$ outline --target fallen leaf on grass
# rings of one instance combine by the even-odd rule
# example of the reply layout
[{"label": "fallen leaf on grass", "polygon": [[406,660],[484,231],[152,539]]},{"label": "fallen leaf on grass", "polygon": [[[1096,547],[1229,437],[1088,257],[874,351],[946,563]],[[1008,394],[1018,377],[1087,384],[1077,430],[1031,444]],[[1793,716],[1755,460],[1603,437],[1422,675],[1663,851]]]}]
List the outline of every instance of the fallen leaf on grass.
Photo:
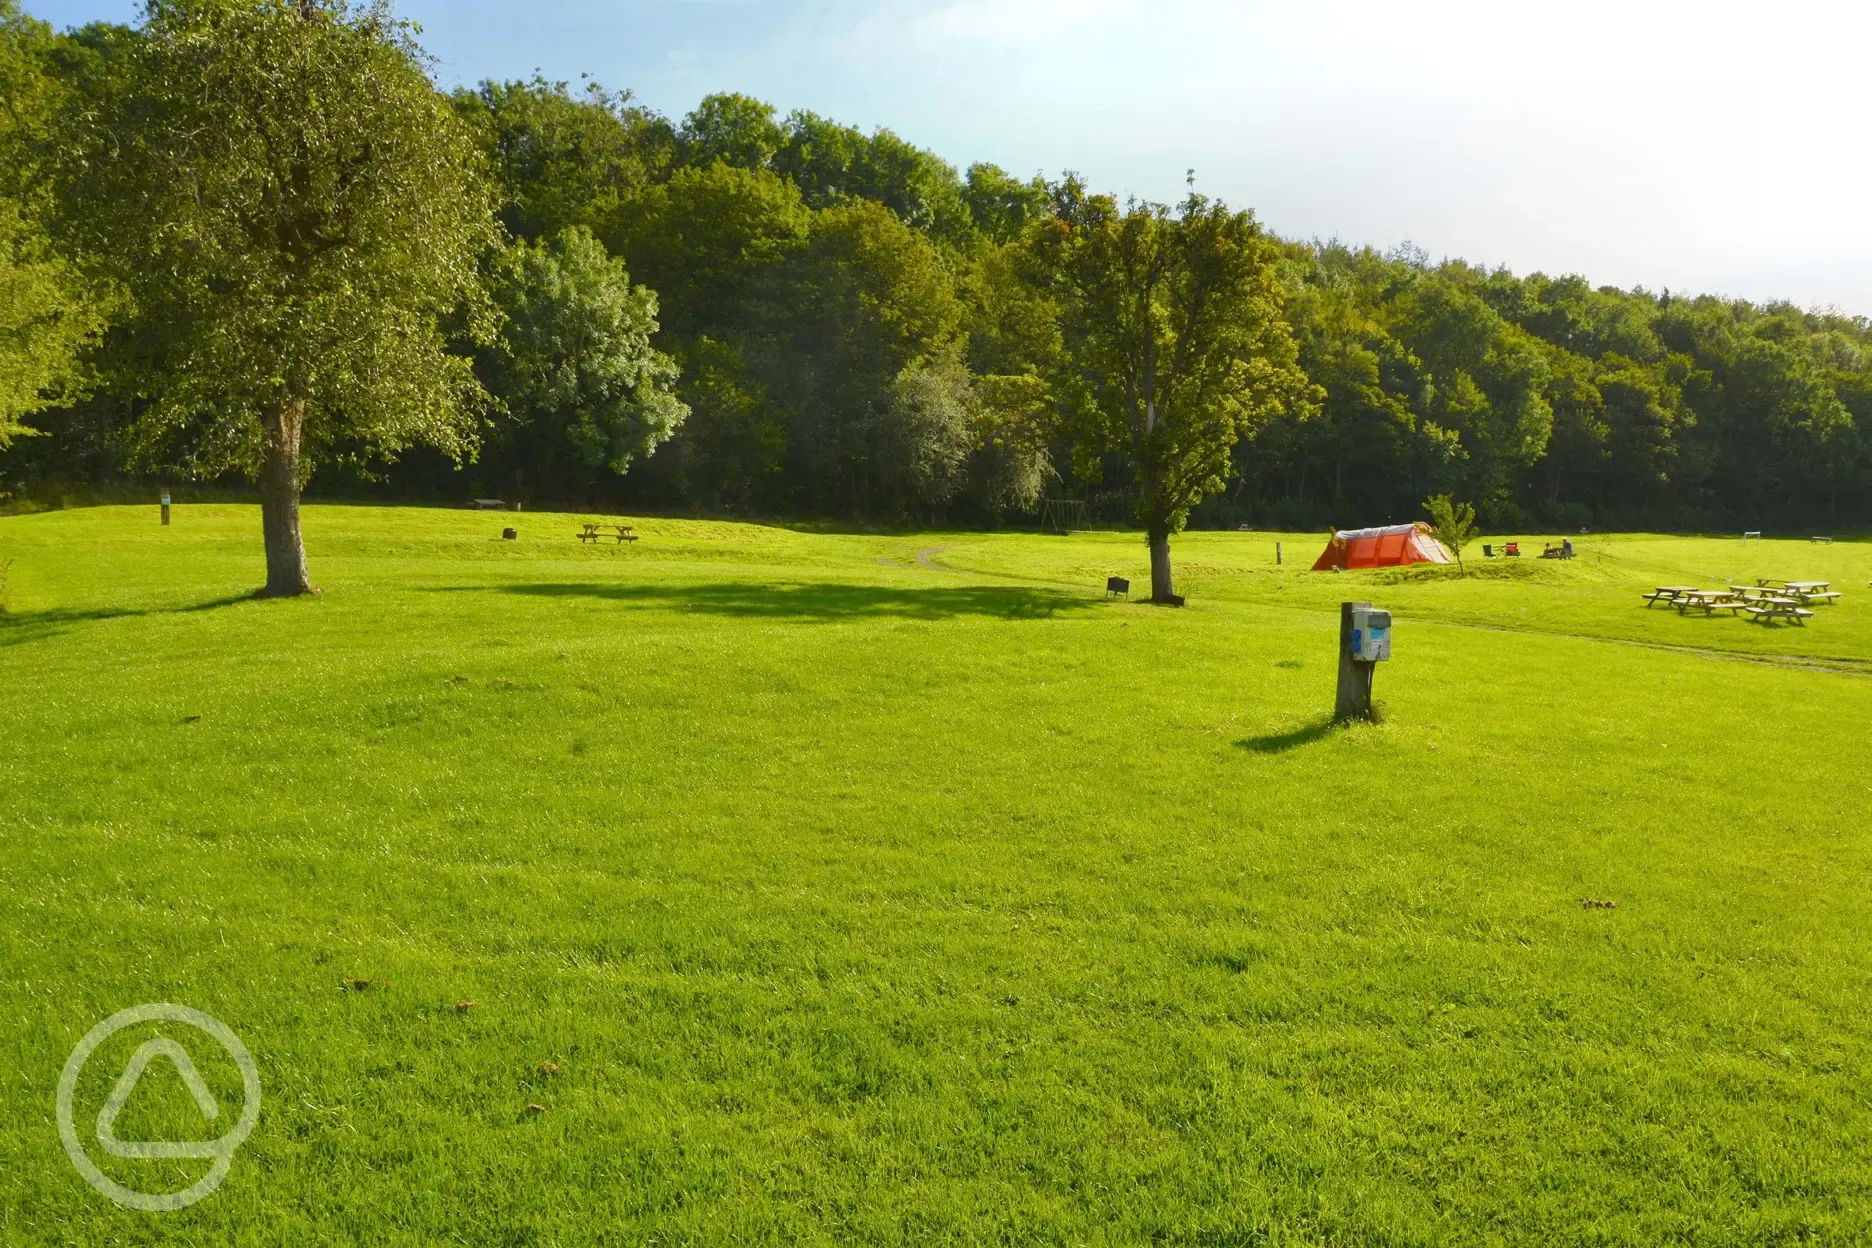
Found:
[{"label": "fallen leaf on grass", "polygon": [[390,982],[386,980],[376,981],[368,979],[361,979],[347,978],[342,981],[343,990],[354,992],[363,992],[375,988],[387,987]]},{"label": "fallen leaf on grass", "polygon": [[526,1112],[533,1114],[538,1114],[546,1111],[546,1106],[537,1103],[526,1106]]},{"label": "fallen leaf on grass", "polygon": [[537,1069],[541,1073],[550,1076],[559,1073],[559,1066],[555,1063],[551,1061],[543,1061],[538,1064]]},{"label": "fallen leaf on grass", "polygon": [[201,721],[202,715],[190,715],[182,718],[179,722],[183,725],[189,725],[197,723]]},{"label": "fallen leaf on grass", "polygon": [[477,1002],[470,1000],[462,1000],[458,1002],[456,1007],[459,1013],[465,1013],[476,1007]]}]

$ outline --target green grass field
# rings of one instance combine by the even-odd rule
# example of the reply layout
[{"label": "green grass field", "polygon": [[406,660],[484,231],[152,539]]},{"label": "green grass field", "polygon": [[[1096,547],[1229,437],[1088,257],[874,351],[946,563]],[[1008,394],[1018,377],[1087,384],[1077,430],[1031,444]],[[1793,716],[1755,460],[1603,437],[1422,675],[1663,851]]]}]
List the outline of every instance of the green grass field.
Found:
[{"label": "green grass field", "polygon": [[[152,507],[0,518],[11,612],[0,624],[1,1240],[9,1244],[1856,1244],[1872,1236],[1872,545],[1580,537],[1581,559],[1343,575],[1307,573],[1321,537],[1235,533],[1179,538],[1181,613],[1103,599],[1106,575],[1145,576],[1143,543],[1130,535],[842,535],[713,522],[641,521],[634,551],[578,546],[572,517],[316,507],[305,518],[318,600],[261,604],[258,511],[197,506],[160,529]],[[199,1007],[230,1025],[256,1055],[264,1091],[260,1123],[215,1195],[177,1214],[124,1212],[85,1186],[59,1146],[53,1091],[72,1046],[106,1015],[151,1000]],[[1832,579],[1847,597],[1800,630],[1644,609],[1640,589],[1765,576]],[[1331,729],[1338,601],[1358,597],[1395,610],[1397,658],[1378,673],[1382,725]],[[211,1135],[171,1067],[156,1063],[117,1125],[123,1139]],[[86,1137],[125,1057],[152,1028],[113,1039],[80,1080],[77,1121]],[[207,1164],[100,1159],[108,1174],[151,1191],[186,1187]],[[224,1112],[241,1101],[232,1063],[197,1055]]]}]

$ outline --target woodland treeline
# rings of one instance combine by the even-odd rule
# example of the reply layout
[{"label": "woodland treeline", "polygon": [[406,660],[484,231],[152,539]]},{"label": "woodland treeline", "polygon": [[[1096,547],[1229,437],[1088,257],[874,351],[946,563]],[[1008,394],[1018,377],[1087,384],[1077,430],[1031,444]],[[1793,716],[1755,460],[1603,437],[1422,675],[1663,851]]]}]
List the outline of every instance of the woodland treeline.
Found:
[{"label": "woodland treeline", "polygon": [[[556,506],[923,523],[1022,523],[1047,498],[1086,499],[1103,519],[1130,520],[1149,470],[1123,440],[1088,438],[1077,413],[1119,382],[1096,337],[1074,321],[1097,297],[1060,253],[1061,231],[1112,211],[1075,178],[1021,178],[985,162],[961,171],[899,137],[725,93],[672,120],[617,92],[538,81],[487,84],[440,97],[436,124],[461,139],[489,228],[472,242],[479,296],[437,316],[437,331],[477,393],[472,424],[446,437],[388,436],[396,421],[335,426],[304,470],[316,495],[456,502],[479,496]],[[1310,386],[1238,408],[1177,523],[1345,526],[1418,518],[1429,495],[1469,498],[1492,527],[1851,528],[1872,520],[1872,335],[1867,319],[1717,298],[1597,287],[1578,277],[1521,276],[1421,254],[1271,238],[1249,223],[1271,279],[1254,301],[1285,328],[1252,325],[1235,336],[1229,368],[1297,368]],[[252,447],[195,415],[151,420],[178,369],[160,319],[196,315],[116,287],[85,255],[124,224],[67,225],[88,196],[116,195],[137,212],[138,183],[71,154],[111,126],[111,152],[136,143],[137,110],[110,104],[144,30],[102,25],[57,35],[1,0],[0,343],[0,490],[26,498],[131,482],[236,481],[255,472]],[[190,299],[213,302],[226,275],[202,283]],[[362,389],[356,404],[395,402]]]}]

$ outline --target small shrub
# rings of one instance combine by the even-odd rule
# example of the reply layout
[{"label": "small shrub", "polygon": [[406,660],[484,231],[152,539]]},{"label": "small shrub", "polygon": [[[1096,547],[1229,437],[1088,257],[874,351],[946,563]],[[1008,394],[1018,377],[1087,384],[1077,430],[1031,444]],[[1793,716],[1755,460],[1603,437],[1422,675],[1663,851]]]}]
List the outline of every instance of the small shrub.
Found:
[{"label": "small shrub", "polygon": [[1460,576],[1467,576],[1462,556],[1464,549],[1477,534],[1475,507],[1467,503],[1456,502],[1448,495],[1439,495],[1426,500],[1424,505],[1436,537],[1457,558]]}]

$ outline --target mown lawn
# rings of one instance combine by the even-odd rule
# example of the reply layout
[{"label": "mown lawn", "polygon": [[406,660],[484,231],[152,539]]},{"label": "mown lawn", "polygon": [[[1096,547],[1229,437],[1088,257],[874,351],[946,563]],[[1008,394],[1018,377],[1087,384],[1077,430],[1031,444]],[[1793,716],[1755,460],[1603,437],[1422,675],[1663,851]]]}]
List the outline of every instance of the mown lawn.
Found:
[{"label": "mown lawn", "polygon": [[[1323,537],[1228,533],[1178,539],[1185,612],[1104,600],[1106,575],[1143,576],[1143,545],[1131,535],[844,535],[712,522],[641,521],[635,550],[579,547],[573,517],[314,507],[305,520],[319,600],[261,604],[257,511],[185,506],[165,531],[150,507],[0,518],[12,613],[0,621],[0,1116],[0,1242],[64,1244],[1660,1244],[1860,1243],[1872,1234],[1872,546],[1586,536],[1573,563],[1471,561],[1471,573],[1306,573]],[[108,1014],[150,1000],[193,1005],[228,1023],[256,1055],[264,1090],[261,1122],[217,1194],[179,1214],[123,1212],[83,1185],[58,1143],[53,1090],[74,1043]],[[1802,631],[1643,609],[1640,589],[1761,576],[1832,578],[1848,596]],[[1396,659],[1378,674],[1383,725],[1329,728],[1339,600],[1370,597],[1397,612]],[[123,1139],[212,1135],[170,1068],[156,1063],[116,1128]],[[145,1027],[121,1034],[85,1069],[76,1119],[84,1136]],[[110,1175],[153,1191],[186,1187],[207,1165],[94,1156]],[[197,1054],[229,1118],[241,1099],[231,1063]]]}]

